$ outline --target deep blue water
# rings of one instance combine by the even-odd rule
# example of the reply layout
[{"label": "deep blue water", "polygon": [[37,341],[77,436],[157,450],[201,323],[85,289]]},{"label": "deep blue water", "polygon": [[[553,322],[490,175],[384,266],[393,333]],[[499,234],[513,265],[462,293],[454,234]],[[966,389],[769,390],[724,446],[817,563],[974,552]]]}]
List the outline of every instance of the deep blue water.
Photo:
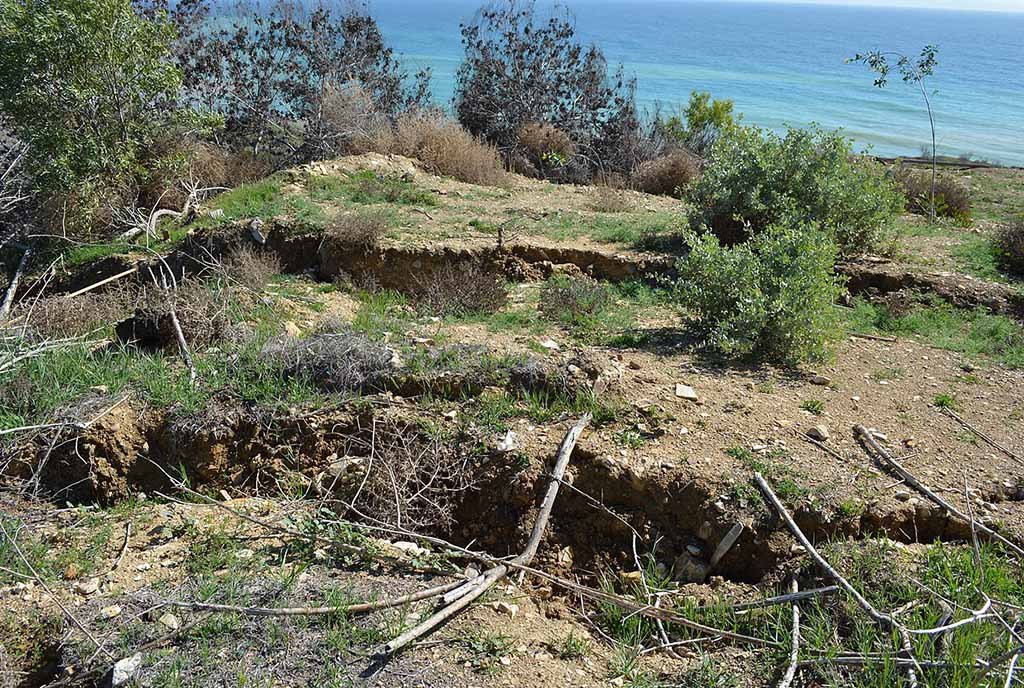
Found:
[{"label": "deep blue water", "polygon": [[[862,147],[869,144],[877,155],[918,155],[931,136],[921,94],[895,77],[884,91],[873,87],[873,76],[864,66],[843,64],[846,57],[874,48],[916,53],[928,42],[940,45],[940,64],[930,84],[935,100],[940,154],[968,154],[1008,164],[1024,165],[1024,14],[839,6],[717,2],[694,0],[568,0],[582,41],[599,43],[611,63],[621,63],[637,77],[640,103],[685,103],[691,90],[706,90],[721,98],[731,98],[748,123],[774,128],[812,124],[842,129]],[[472,18],[480,0],[373,0],[371,7],[388,39],[410,68],[431,67],[435,97],[441,104],[449,104],[461,52],[459,24]]]}]

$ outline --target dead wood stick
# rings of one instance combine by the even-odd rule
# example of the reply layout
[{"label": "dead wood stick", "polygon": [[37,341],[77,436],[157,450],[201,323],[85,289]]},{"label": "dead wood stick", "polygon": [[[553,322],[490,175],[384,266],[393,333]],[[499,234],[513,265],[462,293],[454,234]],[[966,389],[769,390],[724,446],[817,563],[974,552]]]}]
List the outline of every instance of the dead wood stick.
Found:
[{"label": "dead wood stick", "polygon": [[718,545],[712,555],[709,561],[709,570],[714,570],[723,557],[728,553],[742,534],[744,527],[742,523],[735,523]]},{"label": "dead wood stick", "polygon": [[[561,443],[551,475],[546,492],[532,530],[531,535],[523,552],[513,559],[512,564],[529,565],[535,556],[546,529],[560,486],[573,451],[581,434],[592,420],[592,415],[587,413],[569,430]],[[412,642],[429,633],[464,609],[500,580],[506,576],[510,567],[505,564],[499,564],[482,575],[479,584],[469,588],[461,598],[455,600],[421,623],[383,646],[378,654],[389,656],[395,654]]]},{"label": "dead wood stick", "polygon": [[805,433],[795,430],[794,429],[794,434],[801,439],[815,446],[841,461],[845,461],[845,458],[835,450]]},{"label": "dead wood stick", "polygon": [[101,287],[135,273],[138,271],[138,265],[127,270],[104,279],[64,296],[65,299],[71,299],[83,295]]},{"label": "dead wood stick", "polygon": [[461,580],[398,597],[375,602],[359,603],[342,606],[275,608],[255,607],[192,602],[168,601],[164,605],[197,611],[237,613],[248,616],[270,617],[279,616],[319,616],[335,614],[363,614],[379,610],[397,607],[439,596],[463,584]]},{"label": "dead wood stick", "polygon": [[116,570],[120,565],[127,551],[132,530],[131,520],[126,522],[124,540],[118,556],[111,568],[112,571]]},{"label": "dead wood stick", "polygon": [[793,535],[804,547],[810,557],[845,590],[875,623],[885,630],[897,630],[901,638],[903,649],[911,658],[911,665],[907,668],[908,680],[911,688],[917,685],[917,677],[915,669],[917,662],[913,656],[908,633],[888,615],[881,613],[835,569],[822,556],[802,532],[784,506],[760,473],[755,473],[755,479],[762,492],[782,518]]},{"label": "dead wood stick", "polygon": [[889,343],[895,343],[898,341],[896,338],[874,335],[852,331],[849,331],[849,336],[872,341],[877,341]]},{"label": "dead wood stick", "polygon": [[33,251],[32,247],[28,247],[23,253],[13,276],[5,293],[4,299],[0,304],[0,323],[6,321],[11,309],[22,275],[26,268]]},{"label": "dead wood stick", "polygon": [[[792,641],[790,657],[790,662],[786,672],[779,684],[779,688],[789,688],[794,680],[796,672],[798,668],[799,648],[800,632],[800,614],[799,607],[796,601],[792,601]],[[798,583],[795,577],[791,580],[790,589],[791,594],[798,594]]]},{"label": "dead wood stick", "polygon": [[809,555],[818,565],[823,570],[845,590],[850,594],[858,605],[879,625],[886,629],[891,629],[894,623],[891,617],[881,613],[865,598],[835,569],[828,562],[817,550],[804,534],[771,488],[760,473],[755,473],[755,479],[761,491],[784,521],[791,533],[805,549]]},{"label": "dead wood stick", "polygon": [[740,611],[777,605],[809,599],[819,596],[833,594],[839,591],[839,586],[829,586],[776,596],[750,602],[738,604],[730,608],[734,611]]},{"label": "dead wood stick", "polygon": [[0,520],[0,533],[11,545],[21,562],[28,570],[35,581],[69,619],[75,626],[79,628],[96,648],[110,659],[114,659],[114,656],[64,604],[56,594],[50,589],[31,563],[25,556],[17,542],[17,530],[13,536],[9,534]]},{"label": "dead wood stick", "polygon": [[976,521],[966,514],[936,494],[921,482],[898,462],[882,447],[876,442],[867,429],[861,425],[857,425],[853,428],[855,433],[874,454],[890,469],[906,482],[905,483],[919,492],[952,516],[973,527],[987,536],[1000,542],[1010,548],[1019,556],[1024,556],[1024,549],[985,525]]},{"label": "dead wood stick", "polygon": [[1002,452],[1012,459],[1020,463],[1024,463],[1024,459],[972,425],[954,411],[948,408],[943,408],[942,411],[994,448]]}]

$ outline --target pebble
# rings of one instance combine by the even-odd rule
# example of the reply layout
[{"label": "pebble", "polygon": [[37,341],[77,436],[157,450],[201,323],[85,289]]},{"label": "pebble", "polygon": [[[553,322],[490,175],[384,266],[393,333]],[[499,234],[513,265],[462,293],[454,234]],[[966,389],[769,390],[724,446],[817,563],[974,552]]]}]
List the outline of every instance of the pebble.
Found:
[{"label": "pebble", "polygon": [[177,631],[180,627],[180,621],[177,616],[169,612],[168,612],[159,617],[158,622],[160,624],[172,631]]},{"label": "pebble", "polygon": [[911,493],[907,491],[901,491],[903,490],[895,492],[895,498],[900,501],[904,501],[905,502],[911,499]]},{"label": "pebble", "polygon": [[118,617],[122,612],[122,608],[117,605],[110,605],[112,606],[105,607],[100,610],[100,616],[105,619],[112,619]]},{"label": "pebble", "polygon": [[91,578],[87,580],[79,582],[74,585],[74,591],[81,595],[86,596],[94,594],[99,590],[100,582],[98,578]]},{"label": "pebble", "polygon": [[812,438],[822,442],[826,442],[831,438],[829,427],[824,424],[818,424],[808,430],[807,435]]},{"label": "pebble", "polygon": [[698,396],[693,387],[682,384],[676,384],[675,389],[675,396],[682,399],[690,401],[698,401]]},{"label": "pebble", "polygon": [[132,680],[142,665],[142,655],[137,653],[129,658],[122,659],[115,664],[112,671],[111,680],[111,684],[112,688],[118,688]]},{"label": "pebble", "polygon": [[832,382],[831,378],[819,374],[815,375],[811,378],[811,383],[818,386],[829,386]]}]

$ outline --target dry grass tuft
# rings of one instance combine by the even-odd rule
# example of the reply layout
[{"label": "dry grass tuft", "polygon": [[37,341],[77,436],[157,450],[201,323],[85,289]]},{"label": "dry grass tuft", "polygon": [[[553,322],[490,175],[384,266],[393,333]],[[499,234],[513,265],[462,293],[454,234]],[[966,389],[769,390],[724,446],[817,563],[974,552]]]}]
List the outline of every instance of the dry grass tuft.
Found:
[{"label": "dry grass tuft", "polygon": [[676,151],[647,162],[641,165],[633,175],[632,180],[634,187],[648,194],[681,197],[684,192],[698,177],[700,173],[700,163],[695,157],[684,151]]},{"label": "dry grass tuft", "polygon": [[34,301],[29,301],[14,310],[12,321],[18,322],[21,317],[32,331],[45,338],[62,338],[80,336],[111,326],[123,318],[131,309],[134,303],[135,292],[123,286],[100,292],[89,293],[70,299],[61,294]]},{"label": "dry grass tuft", "polygon": [[419,287],[413,297],[418,307],[426,312],[439,316],[459,316],[494,313],[502,309],[508,303],[508,288],[499,275],[476,264],[461,264],[457,266],[446,265],[419,281]]},{"label": "dry grass tuft", "polygon": [[590,205],[591,209],[597,212],[608,213],[619,213],[632,211],[634,207],[632,201],[625,192],[617,188],[605,185],[599,185],[594,188],[593,197]]},{"label": "dry grass tuft", "polygon": [[454,121],[436,113],[419,112],[406,114],[399,119],[392,130],[385,130],[376,134],[370,144],[373,149],[382,153],[392,153],[419,160],[431,173],[478,185],[501,186],[508,182],[499,153],[496,148],[479,140]]},{"label": "dry grass tuft", "polygon": [[[970,190],[965,183],[948,173],[941,173],[936,180],[935,198],[936,214],[941,217],[947,217],[966,225],[971,220],[972,202]],[[930,214],[931,202],[931,171],[913,168],[902,164],[892,170],[892,177],[898,188],[907,198],[907,209],[912,213],[926,216]]]},{"label": "dry grass tuft", "polygon": [[383,213],[367,212],[352,212],[339,215],[330,222],[326,230],[326,234],[329,241],[336,243],[348,249],[368,252],[377,248],[381,240],[391,228],[387,218]]},{"label": "dry grass tuft", "polygon": [[268,342],[263,348],[262,355],[282,371],[285,376],[303,379],[326,391],[338,393],[359,393],[367,391],[379,391],[392,369],[392,352],[361,333],[344,330],[337,332],[325,332],[322,327],[320,332],[304,339],[290,336],[282,336]]},{"label": "dry grass tuft", "polygon": [[261,250],[248,246],[239,246],[227,255],[222,264],[222,268],[226,276],[234,283],[242,286],[251,291],[258,292],[264,289],[273,277],[281,273],[281,263],[277,256],[272,252]]}]

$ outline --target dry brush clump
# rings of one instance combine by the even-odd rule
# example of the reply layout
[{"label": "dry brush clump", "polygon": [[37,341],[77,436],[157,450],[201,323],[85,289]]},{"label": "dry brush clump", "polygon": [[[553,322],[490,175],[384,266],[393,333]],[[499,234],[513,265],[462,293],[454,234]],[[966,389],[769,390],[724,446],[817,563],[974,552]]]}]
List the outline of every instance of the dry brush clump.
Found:
[{"label": "dry brush clump", "polygon": [[[971,219],[972,203],[970,189],[965,183],[950,174],[939,174],[935,181],[935,211],[937,216],[950,218],[961,223],[969,223]],[[923,215],[931,215],[932,175],[930,171],[915,169],[906,165],[899,165],[890,172],[894,182],[907,199],[907,209],[914,214]]]},{"label": "dry brush clump", "polygon": [[348,453],[361,455],[349,498],[351,507],[374,521],[419,532],[440,532],[452,527],[456,508],[473,484],[474,456],[463,453],[459,444],[427,431],[420,425],[394,418],[378,419],[357,438],[352,438]]},{"label": "dry brush clump", "polygon": [[419,160],[429,172],[473,184],[491,186],[500,186],[507,183],[507,176],[497,149],[472,135],[458,123],[432,111],[406,113],[398,119],[393,128],[382,130],[367,144],[378,152],[396,154]]},{"label": "dry brush clump", "polygon": [[605,184],[601,184],[595,187],[592,199],[589,207],[596,212],[609,213],[618,213],[633,211],[634,206],[633,202],[622,189],[612,185]]},{"label": "dry brush clump", "polygon": [[49,339],[58,339],[82,336],[105,328],[125,317],[132,309],[138,292],[128,287],[116,287],[100,293],[87,293],[70,299],[65,295],[56,295],[34,300],[29,300],[15,308],[12,314],[12,322],[23,324],[39,336]]},{"label": "dry brush clump", "polygon": [[650,194],[680,197],[700,175],[700,161],[687,151],[679,150],[641,164],[632,175],[633,186],[639,190]]},{"label": "dry brush clump", "polygon": [[994,245],[998,262],[1007,271],[1019,275],[1024,275],[1024,215],[1010,223],[1002,226],[995,232]]},{"label": "dry brush clump", "polygon": [[368,252],[377,248],[381,240],[386,234],[390,228],[390,224],[385,214],[370,212],[351,212],[342,214],[331,220],[326,229],[327,240],[346,249]]},{"label": "dry brush clump", "polygon": [[361,333],[345,330],[336,332],[321,331],[303,339],[291,336],[283,336],[270,340],[263,348],[261,356],[286,377],[304,380],[325,391],[339,393],[354,394],[371,391],[380,391],[393,370],[393,352]]},{"label": "dry brush clump", "polygon": [[575,277],[559,276],[551,279],[542,286],[539,308],[542,314],[550,320],[564,325],[585,327],[594,325],[596,321],[614,302],[614,295],[609,287],[589,277],[583,276]]},{"label": "dry brush clump", "polygon": [[232,283],[254,292],[262,291],[271,280],[282,271],[280,259],[272,252],[248,246],[241,246],[235,248],[226,256],[221,265],[222,270]]},{"label": "dry brush clump", "polygon": [[502,309],[508,303],[508,288],[500,275],[476,263],[453,265],[447,263],[435,271],[420,278],[412,298],[420,309],[438,316],[459,316],[494,313]]}]

